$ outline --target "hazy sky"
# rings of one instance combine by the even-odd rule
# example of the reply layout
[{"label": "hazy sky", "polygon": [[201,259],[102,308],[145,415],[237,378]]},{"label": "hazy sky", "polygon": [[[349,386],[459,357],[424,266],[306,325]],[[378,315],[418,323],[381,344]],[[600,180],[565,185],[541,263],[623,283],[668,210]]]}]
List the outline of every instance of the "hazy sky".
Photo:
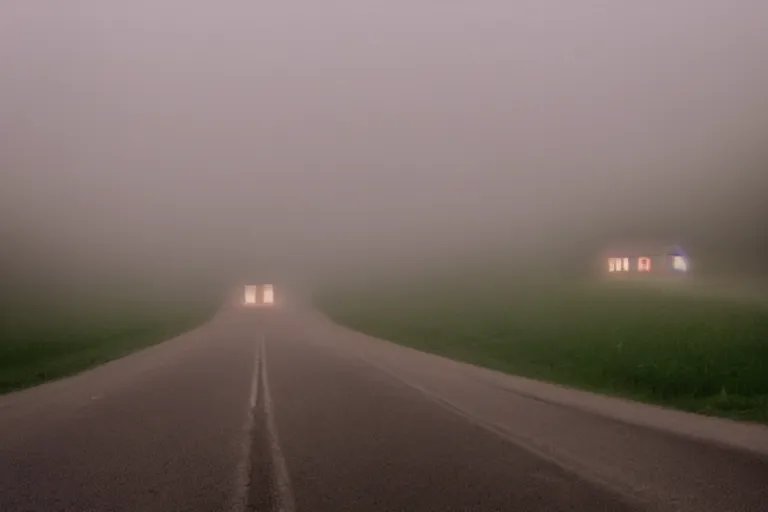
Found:
[{"label": "hazy sky", "polygon": [[764,238],[768,173],[768,3],[762,0],[524,1],[440,2],[67,1],[5,0],[0,7],[0,214],[5,228],[46,237],[72,257],[163,265],[176,260],[204,266],[239,265],[257,255],[301,266],[399,256],[501,245],[524,246],[592,230],[645,227],[685,233],[740,233],[752,241]]}]

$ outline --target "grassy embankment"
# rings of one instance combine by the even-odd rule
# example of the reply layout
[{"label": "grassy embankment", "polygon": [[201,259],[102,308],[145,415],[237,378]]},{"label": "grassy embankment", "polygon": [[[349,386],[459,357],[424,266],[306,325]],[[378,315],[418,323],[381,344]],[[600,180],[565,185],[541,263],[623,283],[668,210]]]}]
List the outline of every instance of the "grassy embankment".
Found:
[{"label": "grassy embankment", "polygon": [[14,301],[4,296],[0,318],[0,394],[70,375],[157,343],[202,324],[210,318],[219,305],[214,294],[188,297],[148,290],[144,294],[120,295],[103,291],[98,293],[74,294],[38,300],[23,298]]},{"label": "grassy embankment", "polygon": [[414,284],[403,287],[380,287],[328,290],[317,297],[317,304],[335,320],[360,331],[429,352],[518,375],[696,412],[768,423],[768,308],[763,304],[731,300],[706,295],[667,293],[649,287],[596,285],[525,283],[510,280],[460,281]]}]

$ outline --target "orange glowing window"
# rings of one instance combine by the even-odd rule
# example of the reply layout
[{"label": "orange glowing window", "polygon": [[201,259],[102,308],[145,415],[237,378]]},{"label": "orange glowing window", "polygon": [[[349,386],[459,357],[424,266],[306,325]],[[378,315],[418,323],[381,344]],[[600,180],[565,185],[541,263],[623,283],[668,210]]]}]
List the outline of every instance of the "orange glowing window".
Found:
[{"label": "orange glowing window", "polygon": [[608,272],[620,272],[629,270],[629,258],[608,258]]},{"label": "orange glowing window", "polygon": [[263,304],[274,304],[275,300],[274,287],[275,286],[267,284],[269,285],[264,285],[263,292]]},{"label": "orange glowing window", "polygon": [[245,304],[257,304],[257,295],[258,287],[253,285],[245,285],[244,300]]},{"label": "orange glowing window", "polygon": [[642,257],[638,258],[638,271],[641,272],[650,272],[651,270],[651,259],[647,257]]}]

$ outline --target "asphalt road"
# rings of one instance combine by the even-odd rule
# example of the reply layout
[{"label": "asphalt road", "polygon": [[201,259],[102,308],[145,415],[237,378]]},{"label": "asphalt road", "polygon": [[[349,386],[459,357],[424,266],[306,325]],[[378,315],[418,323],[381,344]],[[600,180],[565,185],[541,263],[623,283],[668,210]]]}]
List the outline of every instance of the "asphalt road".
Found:
[{"label": "asphalt road", "polygon": [[[0,511],[230,511],[253,510],[343,511],[458,510],[584,511],[665,510],[696,511],[768,511],[768,456],[621,421],[514,390],[507,377],[382,342],[337,327],[307,311],[230,310],[202,328],[152,348],[72,378],[0,398]],[[751,431],[762,442],[763,429]]]}]

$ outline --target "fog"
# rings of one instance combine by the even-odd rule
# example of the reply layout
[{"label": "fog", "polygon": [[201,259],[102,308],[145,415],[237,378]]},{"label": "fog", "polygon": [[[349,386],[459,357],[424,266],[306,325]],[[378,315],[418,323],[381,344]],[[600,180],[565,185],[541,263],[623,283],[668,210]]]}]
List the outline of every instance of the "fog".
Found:
[{"label": "fog", "polygon": [[767,259],[768,123],[768,3],[761,0],[610,1],[422,2],[306,2],[92,1],[46,2],[7,0],[0,7],[0,214],[2,273],[18,276],[20,270],[81,277],[114,272],[183,273],[215,275],[321,275],[353,269],[423,268],[499,253],[511,264],[545,253],[556,259],[594,250],[611,237],[664,236],[725,257],[735,266],[759,270]]}]

